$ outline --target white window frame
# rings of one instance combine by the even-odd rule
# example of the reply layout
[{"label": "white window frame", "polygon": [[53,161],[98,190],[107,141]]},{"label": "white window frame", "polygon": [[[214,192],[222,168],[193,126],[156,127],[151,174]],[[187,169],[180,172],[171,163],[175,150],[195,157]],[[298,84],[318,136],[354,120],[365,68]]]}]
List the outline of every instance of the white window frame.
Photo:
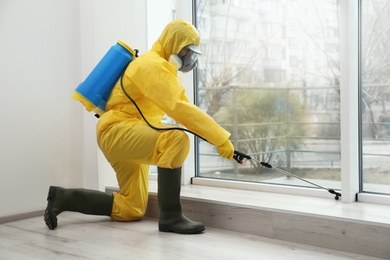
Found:
[{"label": "white window frame", "polygon": [[341,118],[340,122],[341,132],[341,180],[342,202],[351,202],[356,201],[356,195],[359,191],[359,174],[360,170],[359,147],[359,82],[359,1],[354,0],[340,1],[340,66],[341,70],[340,77],[340,88]]}]

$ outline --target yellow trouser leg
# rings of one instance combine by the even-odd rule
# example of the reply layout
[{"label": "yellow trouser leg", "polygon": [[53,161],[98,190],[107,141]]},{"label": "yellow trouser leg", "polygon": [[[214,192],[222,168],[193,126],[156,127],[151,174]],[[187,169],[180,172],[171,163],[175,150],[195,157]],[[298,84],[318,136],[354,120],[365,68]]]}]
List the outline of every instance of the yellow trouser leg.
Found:
[{"label": "yellow trouser leg", "polygon": [[116,172],[118,182],[120,189],[120,194],[114,194],[114,199],[113,208],[111,216],[114,220],[128,221],[135,220],[142,218],[145,213],[148,197],[148,175],[149,165],[156,165],[162,168],[166,168],[171,169],[181,167],[188,154],[189,148],[189,141],[187,135],[181,131],[158,131],[154,130],[141,121],[122,121],[111,126],[98,136],[98,143],[100,148]]}]

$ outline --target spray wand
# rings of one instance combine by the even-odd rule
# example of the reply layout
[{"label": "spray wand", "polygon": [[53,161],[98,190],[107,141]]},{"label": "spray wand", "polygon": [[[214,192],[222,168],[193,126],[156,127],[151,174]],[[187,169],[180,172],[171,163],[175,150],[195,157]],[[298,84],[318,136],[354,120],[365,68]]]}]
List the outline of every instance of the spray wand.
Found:
[{"label": "spray wand", "polygon": [[339,200],[340,196],[341,198],[341,193],[334,191],[336,190],[326,188],[322,186],[312,182],[293,174],[273,166],[271,164],[264,162],[262,162],[248,155],[241,152],[235,150],[234,152],[233,159],[237,161],[237,163],[242,164],[244,159],[252,160],[257,162],[261,164],[263,167],[273,169],[279,172],[296,178],[315,186],[322,189],[326,190],[330,193],[334,195],[335,195],[335,200]]}]

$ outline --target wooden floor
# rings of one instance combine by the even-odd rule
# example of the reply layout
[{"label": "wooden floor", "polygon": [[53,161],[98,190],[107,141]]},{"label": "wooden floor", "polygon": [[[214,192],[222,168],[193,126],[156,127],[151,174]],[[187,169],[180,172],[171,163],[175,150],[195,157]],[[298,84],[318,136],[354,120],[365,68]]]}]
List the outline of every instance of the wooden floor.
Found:
[{"label": "wooden floor", "polygon": [[43,217],[38,217],[7,223],[0,225],[0,259],[114,259],[215,259],[219,260],[232,259],[260,259],[271,260],[275,259],[324,260],[359,259],[363,260],[380,259],[355,254],[269,239],[263,237],[239,233],[206,227],[206,231],[202,234],[194,235],[182,235],[158,232],[156,219],[146,218],[140,221],[124,223],[111,221],[106,217],[89,216],[70,212],[64,212],[59,217],[59,227],[53,231],[48,229],[44,224]]}]

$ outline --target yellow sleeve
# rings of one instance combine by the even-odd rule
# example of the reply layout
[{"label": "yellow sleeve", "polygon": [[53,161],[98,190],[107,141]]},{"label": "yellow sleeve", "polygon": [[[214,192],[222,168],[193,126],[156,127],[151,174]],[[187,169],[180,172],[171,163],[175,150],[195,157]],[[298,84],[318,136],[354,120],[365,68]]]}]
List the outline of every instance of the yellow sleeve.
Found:
[{"label": "yellow sleeve", "polygon": [[218,147],[224,143],[229,137],[230,133],[228,132],[220,126],[206,113],[193,104],[189,103],[183,92],[181,97],[177,100],[173,110],[166,111],[167,115],[173,118],[180,124],[184,126],[188,129],[196,133]]},{"label": "yellow sleeve", "polygon": [[153,66],[142,66],[132,69],[132,72],[128,76],[133,85],[137,87],[143,95],[157,106],[169,116],[174,119],[179,123],[208,141],[218,147],[222,144],[229,138],[230,134],[220,126],[206,113],[193,104],[190,103],[185,95],[184,88],[181,81],[176,74],[174,67],[166,61],[161,59],[155,59],[154,62],[148,64]]}]

